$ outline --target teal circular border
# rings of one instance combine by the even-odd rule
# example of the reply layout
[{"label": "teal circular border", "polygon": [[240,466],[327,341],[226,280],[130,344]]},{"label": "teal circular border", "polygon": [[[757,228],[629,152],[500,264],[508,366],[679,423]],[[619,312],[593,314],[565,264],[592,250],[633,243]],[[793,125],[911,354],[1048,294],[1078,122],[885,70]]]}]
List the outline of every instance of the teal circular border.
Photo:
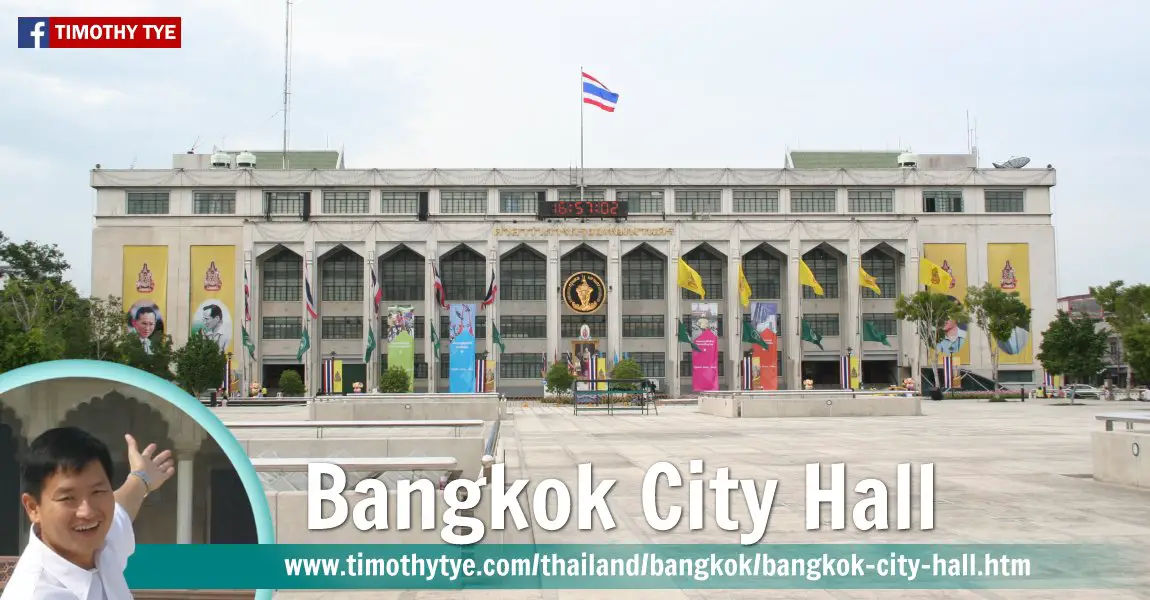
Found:
[{"label": "teal circular border", "polygon": [[[100,379],[129,385],[163,398],[190,416],[211,435],[236,469],[247,494],[253,513],[259,544],[276,544],[272,517],[264,488],[249,458],[237,439],[221,420],[209,409],[178,386],[153,374],[118,363],[90,360],[61,360],[33,364],[0,374],[0,395],[23,386],[46,381],[80,378]],[[272,600],[272,590],[257,590],[256,600]]]}]

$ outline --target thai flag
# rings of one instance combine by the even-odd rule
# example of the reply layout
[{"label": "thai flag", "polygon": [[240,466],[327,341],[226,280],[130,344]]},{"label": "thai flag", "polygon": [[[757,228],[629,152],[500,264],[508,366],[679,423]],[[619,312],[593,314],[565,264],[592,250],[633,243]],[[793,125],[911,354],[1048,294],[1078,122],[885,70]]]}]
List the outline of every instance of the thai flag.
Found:
[{"label": "thai flag", "polygon": [[374,267],[371,267],[371,277],[372,295],[375,312],[377,315],[379,312],[379,307],[383,297],[381,288],[378,281]]},{"label": "thai flag", "polygon": [[486,307],[494,303],[498,290],[498,286],[496,280],[496,275],[493,269],[491,275],[491,280],[488,287],[485,299],[481,302],[481,309]]},{"label": "thai flag", "polygon": [[436,266],[432,263],[433,275],[434,280],[433,285],[437,299],[441,307],[447,309],[445,288],[440,277]]},{"label": "thai flag", "polygon": [[608,112],[613,112],[618,101],[619,95],[610,91],[607,87],[598,80],[584,71],[582,74],[583,98],[583,103],[590,104],[596,106]]},{"label": "thai flag", "polygon": [[851,389],[850,384],[851,384],[850,377],[850,356],[840,356],[840,380],[842,384],[842,389]]},{"label": "thai flag", "polygon": [[245,267],[244,278],[244,318],[245,322],[251,322],[250,299],[250,289],[249,282],[248,271]]},{"label": "thai flag", "polygon": [[304,287],[304,298],[306,310],[312,319],[318,319],[318,313],[310,281],[310,270],[305,262],[303,269],[304,279],[303,283]]}]

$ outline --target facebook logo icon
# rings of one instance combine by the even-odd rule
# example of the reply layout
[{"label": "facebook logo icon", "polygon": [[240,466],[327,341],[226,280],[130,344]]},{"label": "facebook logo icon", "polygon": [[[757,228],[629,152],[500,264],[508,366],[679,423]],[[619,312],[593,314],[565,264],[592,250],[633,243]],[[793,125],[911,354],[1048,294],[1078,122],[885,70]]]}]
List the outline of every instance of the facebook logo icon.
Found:
[{"label": "facebook logo icon", "polygon": [[45,17],[18,17],[18,48],[49,48],[49,20]]}]

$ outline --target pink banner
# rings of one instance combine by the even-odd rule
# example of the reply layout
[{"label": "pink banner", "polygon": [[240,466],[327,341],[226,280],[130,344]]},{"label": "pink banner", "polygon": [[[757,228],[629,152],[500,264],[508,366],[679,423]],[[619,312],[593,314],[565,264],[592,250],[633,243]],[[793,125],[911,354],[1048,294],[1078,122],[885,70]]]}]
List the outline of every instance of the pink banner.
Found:
[{"label": "pink banner", "polygon": [[714,331],[710,329],[704,329],[695,339],[695,344],[699,347],[699,351],[692,351],[692,388],[695,393],[710,391],[715,391],[719,390],[718,363],[718,339]]}]

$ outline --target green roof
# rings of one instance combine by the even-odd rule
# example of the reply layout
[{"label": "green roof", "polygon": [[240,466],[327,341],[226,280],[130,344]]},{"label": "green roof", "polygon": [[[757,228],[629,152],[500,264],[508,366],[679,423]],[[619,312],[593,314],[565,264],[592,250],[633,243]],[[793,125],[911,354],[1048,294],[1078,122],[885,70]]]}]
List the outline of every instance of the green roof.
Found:
[{"label": "green roof", "polygon": [[898,164],[898,158],[901,152],[879,151],[831,151],[827,152],[809,151],[793,151],[789,153],[793,168],[800,169],[835,168],[856,169],[877,168],[896,168]]},{"label": "green roof", "polygon": [[[335,150],[313,151],[292,151],[287,151],[288,166],[291,169],[332,169],[343,168],[340,152]],[[273,169],[283,169],[283,151],[248,151],[256,156],[256,170]],[[241,151],[226,151],[236,157]]]}]

